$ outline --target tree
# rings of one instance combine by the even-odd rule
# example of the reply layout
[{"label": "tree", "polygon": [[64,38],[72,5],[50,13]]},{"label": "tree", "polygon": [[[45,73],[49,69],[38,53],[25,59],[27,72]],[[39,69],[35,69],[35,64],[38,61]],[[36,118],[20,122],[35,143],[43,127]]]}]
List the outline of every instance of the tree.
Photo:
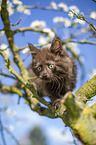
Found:
[{"label": "tree", "polygon": [[[34,84],[30,84],[28,73],[26,68],[25,68],[23,60],[21,55],[20,54],[21,50],[24,53],[29,51],[27,47],[27,46],[20,48],[17,46],[14,40],[16,34],[20,33],[24,33],[28,31],[36,32],[36,33],[40,34],[40,38],[39,41],[41,44],[36,46],[40,47],[48,45],[55,36],[58,35],[58,30],[61,28],[70,28],[73,30],[81,30],[77,33],[71,33],[66,39],[62,41],[63,46],[69,51],[70,51],[73,56],[77,61],[79,65],[83,68],[83,65],[78,53],[75,52],[72,46],[72,45],[76,43],[85,44],[96,45],[96,43],[92,38],[96,38],[96,29],[94,25],[88,20],[92,19],[96,19],[96,12],[92,12],[90,15],[89,19],[87,20],[85,15],[81,13],[80,13],[79,9],[75,6],[71,6],[68,8],[66,4],[62,3],[58,4],[58,7],[55,2],[51,2],[51,5],[48,7],[41,7],[37,5],[33,6],[24,6],[22,2],[18,0],[13,0],[11,4],[11,2],[6,0],[2,0],[1,3],[1,19],[3,24],[3,28],[0,31],[5,33],[8,43],[8,48],[7,46],[4,50],[4,45],[0,49],[0,53],[4,60],[5,60],[5,64],[10,74],[6,74],[3,70],[0,74],[1,76],[8,77],[11,79],[18,80],[22,83],[22,91],[13,85],[13,86],[9,84],[9,86],[5,85],[1,79],[0,89],[3,93],[18,94],[19,97],[23,97],[32,110],[38,112],[40,115],[45,116],[52,118],[58,118],[58,117],[62,119],[64,123],[72,129],[74,134],[83,144],[90,145],[95,145],[96,143],[95,138],[96,140],[96,103],[94,103],[90,108],[87,104],[87,102],[91,100],[92,97],[96,95],[96,75],[92,78],[89,80],[82,86],[73,94],[70,92],[66,99],[62,100],[62,103],[60,107],[56,110],[53,109],[50,103],[49,103],[43,98],[39,98],[36,92]],[[16,26],[20,24],[21,19],[15,24],[11,24],[9,17],[12,14],[16,11],[21,12],[26,14],[30,14],[30,9],[38,9],[54,11],[65,13],[69,14],[70,18],[72,19],[76,17],[76,19],[72,21],[70,19],[62,17],[56,17],[53,21],[57,24],[55,28],[54,29],[46,28],[46,23],[43,21],[36,21],[31,23],[30,27],[27,27],[15,29]],[[15,71],[12,66],[12,61],[14,61],[14,63],[18,68],[20,72],[20,74]],[[9,47],[13,58],[8,56]],[[84,35],[84,39],[82,40],[78,40],[78,37],[82,37],[80,36]],[[47,107],[42,107],[42,106],[39,102],[45,105]],[[83,24],[85,24],[85,27],[83,27]],[[81,73],[84,75],[84,72]],[[43,39],[43,44],[42,42]],[[77,51],[77,46],[76,49]]]}]

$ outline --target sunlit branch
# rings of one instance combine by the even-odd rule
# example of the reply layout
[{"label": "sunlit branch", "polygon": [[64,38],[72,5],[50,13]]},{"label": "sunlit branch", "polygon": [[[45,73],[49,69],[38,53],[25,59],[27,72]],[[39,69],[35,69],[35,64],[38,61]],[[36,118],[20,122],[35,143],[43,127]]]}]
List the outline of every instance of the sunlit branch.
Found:
[{"label": "sunlit branch", "polygon": [[39,5],[32,6],[28,6],[27,4],[26,8],[29,9],[34,9],[47,10],[55,11],[60,12],[69,13],[65,11],[61,8],[59,8],[55,9],[50,6],[45,7],[37,6]]},{"label": "sunlit branch", "polygon": [[14,76],[8,75],[4,73],[1,73],[0,71],[0,75],[2,75],[2,76],[14,79],[16,79]]},{"label": "sunlit branch", "polygon": [[38,28],[36,29],[37,28],[25,27],[27,28],[22,28],[14,30],[13,33],[15,34],[21,32],[25,32],[30,31],[37,32],[45,34],[48,34],[48,32],[44,32],[43,29]]},{"label": "sunlit branch", "polygon": [[25,99],[24,95],[24,93],[23,95],[19,88],[12,86],[6,86],[2,84],[0,86],[0,90],[4,93],[8,93],[17,94],[21,97],[24,97]]},{"label": "sunlit branch", "polygon": [[15,26],[19,24],[21,20],[21,19],[15,24],[10,23],[10,25]]},{"label": "sunlit branch", "polygon": [[94,77],[90,79],[82,86],[78,89],[75,93],[76,96],[80,96],[80,100],[83,100],[84,98],[89,99],[96,95],[96,74]]},{"label": "sunlit branch", "polygon": [[83,40],[79,41],[69,40],[67,42],[65,41],[64,43],[70,42],[82,44],[89,44],[96,45],[96,42],[94,42]]},{"label": "sunlit branch", "polygon": [[4,29],[0,29],[0,32],[4,31]]},{"label": "sunlit branch", "polygon": [[9,46],[14,56],[14,61],[19,68],[22,76],[23,77],[27,79],[28,75],[27,74],[27,70],[26,70],[22,60],[19,53],[18,48],[15,44],[14,41],[13,32],[10,27],[9,12],[8,14],[7,5],[7,0],[2,0],[1,9],[1,16],[4,26],[5,33],[9,44]]},{"label": "sunlit branch", "polygon": [[33,84],[32,83],[30,84],[25,81],[16,71],[12,68],[11,63],[8,57],[7,58],[7,54],[1,50],[0,49],[0,53],[4,58],[6,62],[6,65],[9,71],[9,73],[12,73],[24,86],[31,92],[29,92],[31,96],[35,98],[40,101],[40,102],[48,107],[48,108],[52,109],[52,108],[50,104],[51,103],[49,103],[42,98],[43,97],[40,98],[37,94]]},{"label": "sunlit branch", "polygon": [[[36,47],[42,47],[47,45],[51,43],[49,41],[48,43],[42,44],[33,45]],[[25,46],[18,49],[20,51],[25,49],[29,47],[27,46]]]},{"label": "sunlit branch", "polygon": [[39,113],[39,115],[44,116],[46,116],[50,118],[57,118],[58,116],[58,114],[56,114],[55,110],[52,110],[48,108],[42,107],[41,108],[40,104],[38,104],[34,106],[31,106],[32,110],[35,111]]},{"label": "sunlit branch", "polygon": [[85,16],[81,15],[79,15],[75,12],[72,10],[71,9],[72,12],[77,18],[86,22],[89,24],[89,27],[90,25],[93,30],[95,34],[96,33],[96,29],[94,25],[92,24],[94,23],[90,23],[90,22],[86,20]]}]

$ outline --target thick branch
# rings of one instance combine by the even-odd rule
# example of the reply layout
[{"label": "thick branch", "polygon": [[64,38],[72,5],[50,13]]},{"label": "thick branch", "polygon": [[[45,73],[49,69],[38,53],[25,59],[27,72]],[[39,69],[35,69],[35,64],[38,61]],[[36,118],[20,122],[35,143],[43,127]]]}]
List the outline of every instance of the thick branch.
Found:
[{"label": "thick branch", "polygon": [[[31,97],[33,97],[39,100],[39,101],[50,109],[52,110],[52,109],[51,105],[42,98],[38,97],[37,93],[36,92],[35,88],[33,84],[28,84],[16,71],[12,68],[11,63],[6,54],[6,53],[1,50],[0,49],[0,53],[4,58],[6,62],[6,65],[9,70],[9,72],[13,74],[14,76],[15,74],[15,76],[24,86],[24,87],[28,89],[28,91],[27,92],[30,97],[30,101],[31,101]],[[32,100],[33,102],[33,99]]]},{"label": "thick branch", "polygon": [[75,94],[79,99],[81,101],[87,101],[87,99],[89,99],[96,95],[96,74],[94,77],[90,79],[81,87],[77,90]]},{"label": "thick branch", "polygon": [[20,69],[20,70],[22,77],[25,77],[23,78],[27,79],[28,75],[23,63],[23,62],[20,56],[18,49],[14,43],[13,32],[10,28],[9,13],[8,15],[7,4],[7,0],[2,0],[1,9],[1,16],[4,26],[5,34],[6,34],[10,49],[12,50],[14,56],[14,60],[16,64],[17,64]]},{"label": "thick branch", "polygon": [[[66,109],[65,113],[60,114],[62,115],[60,116],[65,123],[67,125],[71,127],[75,136],[79,139],[80,139],[81,142],[85,144],[83,145],[95,145],[96,143],[96,103],[95,106],[94,104],[92,108],[87,106],[88,105],[84,105],[84,103],[79,101],[78,100],[79,96],[75,96],[70,93],[67,97],[64,103],[65,107],[66,105]],[[81,96],[83,92],[82,90],[81,94]],[[63,110],[61,111],[63,112]]]},{"label": "thick branch", "polygon": [[15,94],[15,93],[19,95],[20,97],[24,97],[24,96],[20,90],[21,89],[16,88],[18,87],[10,86],[0,85],[0,88],[3,93],[10,93]]}]

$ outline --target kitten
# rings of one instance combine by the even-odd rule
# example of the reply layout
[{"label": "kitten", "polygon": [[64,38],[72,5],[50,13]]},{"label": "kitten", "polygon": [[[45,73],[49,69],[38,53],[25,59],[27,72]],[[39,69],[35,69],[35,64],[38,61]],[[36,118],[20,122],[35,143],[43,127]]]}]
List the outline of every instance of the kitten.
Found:
[{"label": "kitten", "polygon": [[59,101],[68,91],[72,91],[75,86],[76,80],[76,66],[74,62],[74,61],[65,50],[63,50],[61,41],[57,36],[52,42],[51,46],[50,48],[46,48],[38,49],[36,47],[29,43],[29,47],[33,58],[31,66],[32,66],[32,70],[30,67],[29,70],[29,76],[32,77],[37,76],[37,78],[38,79],[34,80],[37,86],[37,92],[40,97],[47,96],[51,99],[52,104],[55,104],[56,100],[58,103]]}]

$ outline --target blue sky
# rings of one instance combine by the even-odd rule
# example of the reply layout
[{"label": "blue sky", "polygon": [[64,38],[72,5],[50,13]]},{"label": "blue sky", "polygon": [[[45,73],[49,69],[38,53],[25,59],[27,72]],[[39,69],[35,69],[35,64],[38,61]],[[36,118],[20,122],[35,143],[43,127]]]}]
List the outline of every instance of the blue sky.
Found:
[{"label": "blue sky", "polygon": [[[70,132],[68,127],[65,128],[64,124],[61,119],[52,119],[45,117],[40,116],[35,112],[31,111],[27,104],[26,104],[24,99],[21,99],[19,106],[17,103],[18,97],[17,95],[12,96],[8,95],[4,96],[2,95],[0,104],[2,107],[6,105],[12,110],[15,110],[17,113],[17,118],[20,119],[21,124],[20,126],[16,126],[16,118],[15,116],[11,116],[8,114],[3,115],[3,119],[5,123],[5,126],[13,125],[14,127],[13,133],[16,137],[18,139],[22,138],[25,135],[30,131],[30,129],[37,125],[41,127],[43,131],[47,138],[48,144],[53,145],[65,145],[63,144],[68,145],[72,144],[69,142],[73,142],[73,138]],[[42,10],[31,9],[31,15],[28,16],[23,14],[17,13],[11,16],[10,15],[10,19],[11,23],[16,23],[20,18],[22,19],[19,25],[13,28],[28,27],[29,27],[32,21],[37,20],[41,20],[46,21],[47,25],[47,27],[52,28],[55,26],[53,22],[53,18],[57,16],[69,17],[67,16],[69,15],[61,12]],[[82,44],[78,44],[78,46],[80,50],[80,55],[84,56],[85,60],[84,62],[85,70],[85,74],[86,72],[85,78],[82,82],[78,81],[76,89],[78,88],[89,79],[89,73],[90,75],[92,69],[96,69],[96,46],[94,45],[89,45],[85,44],[81,45]],[[75,5],[79,8],[79,10],[83,12],[87,16],[89,15],[91,11],[96,11],[96,3],[95,3],[91,0],[53,0],[58,4],[61,2],[65,2],[68,6]],[[35,33],[31,32],[27,32],[23,35],[20,33],[15,35],[15,42],[17,46],[22,47],[27,45],[27,41],[33,44],[38,44],[38,41],[39,35]],[[51,0],[33,0],[25,1],[27,0],[22,0],[23,4],[26,5],[38,5],[43,7],[45,6],[49,6],[51,2]],[[7,136],[8,144],[9,145],[15,145],[15,143],[11,140],[9,136]],[[60,37],[62,37],[64,33],[65,29],[64,30],[59,32]],[[26,60],[25,65],[27,66],[30,61],[30,58]],[[4,63],[3,61],[0,57],[1,61],[1,67]],[[2,42],[7,44],[6,39]],[[96,21],[92,21],[96,26]],[[6,79],[4,83],[9,83]],[[7,124],[6,125],[6,120],[12,120],[7,122]],[[2,24],[1,23],[0,29],[2,28]],[[62,132],[64,132],[64,135],[62,135]],[[57,135],[55,137],[54,133],[55,134]]]}]

